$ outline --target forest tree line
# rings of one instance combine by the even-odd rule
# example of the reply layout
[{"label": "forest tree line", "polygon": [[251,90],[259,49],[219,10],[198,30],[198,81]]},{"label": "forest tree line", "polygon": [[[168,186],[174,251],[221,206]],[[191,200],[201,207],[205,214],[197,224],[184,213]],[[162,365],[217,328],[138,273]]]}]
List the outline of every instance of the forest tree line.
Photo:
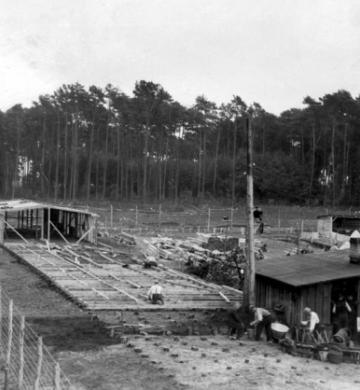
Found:
[{"label": "forest tree line", "polygon": [[87,89],[79,84],[63,85],[52,94],[42,96],[27,109],[17,104],[5,112],[0,112],[0,196],[4,198],[19,197],[36,197],[67,201],[80,200],[163,200],[227,198],[234,204],[246,195],[246,138],[245,119],[250,118],[254,140],[254,191],[256,199],[303,204],[360,205],[360,96],[354,99],[349,92],[343,90],[315,99],[308,96],[304,100],[304,108],[284,111],[278,116],[269,113],[257,103],[249,105],[236,95],[230,102],[218,106],[203,96],[197,96],[193,107],[183,107],[161,85],[146,81],[138,81],[131,97],[111,85],[101,88],[92,86]]}]

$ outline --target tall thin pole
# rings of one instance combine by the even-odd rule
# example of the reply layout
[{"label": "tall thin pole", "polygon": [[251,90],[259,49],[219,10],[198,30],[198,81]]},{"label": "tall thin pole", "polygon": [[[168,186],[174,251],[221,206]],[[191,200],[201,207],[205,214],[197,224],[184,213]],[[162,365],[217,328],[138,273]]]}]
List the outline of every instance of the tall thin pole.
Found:
[{"label": "tall thin pole", "polygon": [[251,305],[255,305],[255,266],[254,243],[254,232],[253,203],[253,155],[252,151],[253,147],[252,142],[252,135],[251,120],[249,116],[246,119],[247,143],[247,234],[246,238],[247,248],[247,268],[245,296],[245,304]]}]

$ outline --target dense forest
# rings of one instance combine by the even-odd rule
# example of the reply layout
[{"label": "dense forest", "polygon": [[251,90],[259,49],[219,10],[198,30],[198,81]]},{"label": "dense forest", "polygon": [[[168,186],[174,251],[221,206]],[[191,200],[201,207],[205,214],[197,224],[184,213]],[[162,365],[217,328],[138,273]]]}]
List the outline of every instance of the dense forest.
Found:
[{"label": "dense forest", "polygon": [[147,201],[152,200],[207,199],[226,198],[234,204],[246,195],[246,142],[245,117],[250,118],[254,137],[254,191],[257,199],[301,204],[348,205],[360,205],[360,96],[354,99],[349,92],[342,90],[316,99],[306,96],[303,109],[290,109],[277,116],[267,112],[257,102],[249,105],[236,95],[230,102],[219,106],[202,96],[197,97],[193,106],[189,108],[177,103],[161,85],[152,82],[140,81],[135,84],[132,96],[128,96],[112,85],[107,85],[104,89],[94,86],[87,89],[80,84],[64,85],[50,95],[42,96],[27,109],[18,104],[5,112],[0,112],[0,196],[4,198],[19,197],[52,198],[56,200],[130,200]]}]

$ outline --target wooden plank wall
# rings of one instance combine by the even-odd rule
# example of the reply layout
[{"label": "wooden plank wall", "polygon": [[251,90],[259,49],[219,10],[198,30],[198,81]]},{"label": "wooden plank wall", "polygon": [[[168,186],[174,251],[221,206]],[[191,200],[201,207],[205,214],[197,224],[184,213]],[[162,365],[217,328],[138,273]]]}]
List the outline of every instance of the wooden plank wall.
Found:
[{"label": "wooden plank wall", "polygon": [[256,303],[258,306],[273,309],[276,304],[282,304],[287,308],[286,313],[286,320],[291,325],[297,325],[301,321],[304,307],[309,307],[318,313],[321,323],[330,324],[331,302],[331,283],[322,283],[315,285],[297,288],[263,278],[257,276],[256,285]]},{"label": "wooden plank wall", "polygon": [[302,314],[305,307],[309,307],[316,312],[319,316],[321,323],[327,324],[331,323],[331,283],[319,283],[319,284],[308,286],[301,288],[300,299],[300,304],[298,308],[298,314],[299,312],[298,320],[302,320],[301,319]]},{"label": "wooden plank wall", "polygon": [[293,291],[289,285],[289,287],[283,284],[277,283],[273,283],[263,278],[257,278],[256,283],[256,304],[260,307],[268,308],[269,309],[273,309],[276,304],[282,304],[287,308],[286,313],[286,319],[289,324],[293,323],[292,322],[292,315],[293,311],[291,309],[293,306],[292,301],[293,295]]}]

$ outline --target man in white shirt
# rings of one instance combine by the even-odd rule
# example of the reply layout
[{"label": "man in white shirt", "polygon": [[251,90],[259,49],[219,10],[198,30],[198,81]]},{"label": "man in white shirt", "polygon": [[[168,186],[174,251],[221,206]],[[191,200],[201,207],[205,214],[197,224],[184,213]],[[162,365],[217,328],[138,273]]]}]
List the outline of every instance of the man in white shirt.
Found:
[{"label": "man in white shirt", "polygon": [[307,307],[304,310],[304,316],[305,320],[301,321],[302,325],[307,329],[305,330],[309,331],[311,335],[317,327],[317,326],[320,322],[319,316],[318,316],[316,312],[312,311],[311,308]]},{"label": "man in white shirt", "polygon": [[156,304],[159,302],[160,304],[164,304],[163,288],[157,283],[159,282],[155,282],[155,283],[149,290],[147,296],[148,294],[148,299],[150,300],[152,304]]}]

